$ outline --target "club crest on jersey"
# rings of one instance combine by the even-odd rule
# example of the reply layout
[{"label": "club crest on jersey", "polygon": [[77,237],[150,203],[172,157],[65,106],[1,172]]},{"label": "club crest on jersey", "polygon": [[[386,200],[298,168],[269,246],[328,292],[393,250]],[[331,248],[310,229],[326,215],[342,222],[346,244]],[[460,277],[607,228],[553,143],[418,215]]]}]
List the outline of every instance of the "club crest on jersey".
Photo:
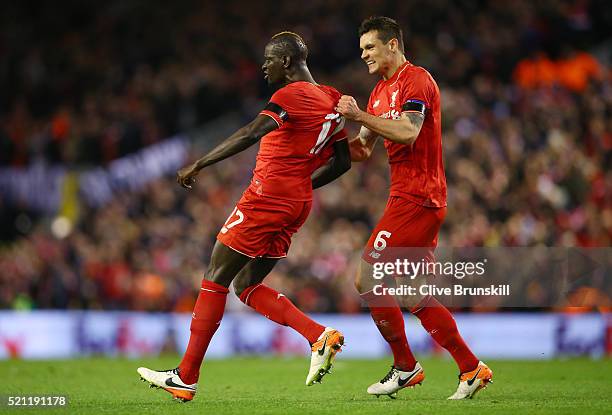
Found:
[{"label": "club crest on jersey", "polygon": [[380,257],[380,253],[377,252],[373,250],[369,254],[369,256],[375,259],[378,259]]},{"label": "club crest on jersey", "polygon": [[397,90],[392,93],[391,98],[390,108],[395,108],[395,104],[397,95],[399,91],[400,90]]}]

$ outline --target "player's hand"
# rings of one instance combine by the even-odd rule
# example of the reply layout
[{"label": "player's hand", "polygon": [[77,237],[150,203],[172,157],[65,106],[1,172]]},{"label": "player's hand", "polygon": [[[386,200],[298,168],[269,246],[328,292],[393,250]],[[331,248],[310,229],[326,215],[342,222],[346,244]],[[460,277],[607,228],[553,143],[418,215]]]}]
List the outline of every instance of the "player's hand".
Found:
[{"label": "player's hand", "polygon": [[355,99],[351,96],[343,95],[340,99],[335,109],[339,113],[343,115],[347,119],[355,120],[361,112],[361,111]]},{"label": "player's hand", "polygon": [[177,182],[183,187],[188,189],[192,189],[192,186],[195,181],[195,177],[199,173],[199,169],[193,164],[180,169],[177,173]]}]

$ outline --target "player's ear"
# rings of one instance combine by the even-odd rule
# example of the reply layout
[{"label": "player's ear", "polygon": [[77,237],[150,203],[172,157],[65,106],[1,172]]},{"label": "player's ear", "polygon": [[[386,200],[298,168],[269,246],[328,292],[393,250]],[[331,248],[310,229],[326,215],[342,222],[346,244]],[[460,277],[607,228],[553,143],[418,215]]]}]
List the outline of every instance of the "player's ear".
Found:
[{"label": "player's ear", "polygon": [[395,38],[391,38],[388,44],[388,45],[391,52],[396,52],[399,48],[399,41]]},{"label": "player's ear", "polygon": [[289,68],[291,64],[291,57],[289,56],[284,56],[282,57],[283,67],[285,68]]}]

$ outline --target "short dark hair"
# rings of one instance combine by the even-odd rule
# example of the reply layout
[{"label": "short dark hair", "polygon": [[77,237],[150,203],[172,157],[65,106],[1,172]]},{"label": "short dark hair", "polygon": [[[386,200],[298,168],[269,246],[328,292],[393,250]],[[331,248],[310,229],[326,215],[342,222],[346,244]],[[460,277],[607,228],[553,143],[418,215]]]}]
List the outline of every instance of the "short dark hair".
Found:
[{"label": "short dark hair", "polygon": [[295,33],[288,31],[283,31],[272,36],[269,45],[271,45],[276,52],[290,57],[293,62],[305,62],[308,56],[308,49],[302,37]]},{"label": "short dark hair", "polygon": [[400,50],[404,53],[403,33],[398,23],[393,19],[381,16],[371,16],[363,21],[360,26],[358,32],[360,37],[364,34],[371,31],[377,31],[378,37],[382,42],[387,43],[395,37],[398,41]]}]

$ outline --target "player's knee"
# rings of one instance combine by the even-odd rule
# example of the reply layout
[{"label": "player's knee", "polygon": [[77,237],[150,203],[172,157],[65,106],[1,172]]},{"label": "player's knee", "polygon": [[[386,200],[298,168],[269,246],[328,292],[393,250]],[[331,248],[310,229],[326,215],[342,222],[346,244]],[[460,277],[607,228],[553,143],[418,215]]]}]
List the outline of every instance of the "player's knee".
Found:
[{"label": "player's knee", "polygon": [[245,278],[241,278],[240,274],[239,276],[234,279],[233,284],[235,294],[239,297],[241,297],[244,292],[249,286],[250,281],[249,280]]},{"label": "player's knee", "polygon": [[399,306],[407,310],[412,310],[416,307],[421,303],[423,297],[419,296],[404,295],[402,296],[398,296],[397,295],[396,300]]},{"label": "player's knee", "polygon": [[354,280],[354,285],[356,289],[359,293],[362,293],[362,285],[360,276],[356,276],[356,277]]},{"label": "player's knee", "polygon": [[358,292],[362,294],[369,291],[373,289],[374,285],[371,277],[372,273],[371,265],[368,263],[362,260],[357,273],[354,280],[354,285]]},{"label": "player's knee", "polygon": [[233,286],[234,288],[234,292],[237,297],[241,297],[241,296],[244,291],[246,287],[243,287],[239,286],[234,282]]},{"label": "player's knee", "polygon": [[206,280],[217,283],[219,283],[220,279],[220,273],[214,271],[216,270],[211,266],[208,269],[205,273],[203,279]]},{"label": "player's knee", "polygon": [[204,279],[218,284],[227,287],[231,284],[236,274],[235,270],[231,267],[229,267],[225,264],[213,260],[210,264],[204,275]]},{"label": "player's knee", "polygon": [[244,304],[249,305],[250,305],[248,301],[251,292],[255,290],[259,285],[260,284],[257,284],[253,285],[243,285],[237,288],[235,285],[235,292],[238,297]]}]

